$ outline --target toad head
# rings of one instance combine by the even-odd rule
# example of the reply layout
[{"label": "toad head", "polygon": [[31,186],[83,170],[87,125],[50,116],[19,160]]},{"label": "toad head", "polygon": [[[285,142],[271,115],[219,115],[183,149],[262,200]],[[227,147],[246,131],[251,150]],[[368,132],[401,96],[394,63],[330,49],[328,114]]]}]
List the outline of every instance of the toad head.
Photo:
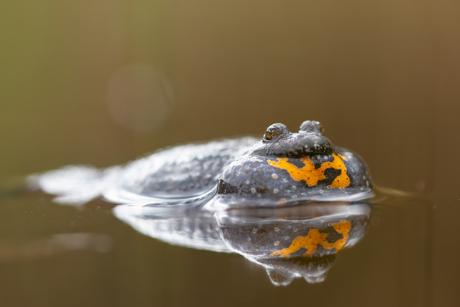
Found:
[{"label": "toad head", "polygon": [[309,199],[317,199],[323,197],[345,196],[353,194],[372,191],[372,183],[366,165],[358,155],[342,148],[335,147],[325,135],[322,125],[317,121],[308,120],[302,123],[298,132],[293,134],[284,124],[277,123],[268,127],[261,141],[240,158],[229,165],[224,171],[218,183],[218,194],[225,195],[233,195],[233,200],[244,199],[274,199],[282,202]]}]

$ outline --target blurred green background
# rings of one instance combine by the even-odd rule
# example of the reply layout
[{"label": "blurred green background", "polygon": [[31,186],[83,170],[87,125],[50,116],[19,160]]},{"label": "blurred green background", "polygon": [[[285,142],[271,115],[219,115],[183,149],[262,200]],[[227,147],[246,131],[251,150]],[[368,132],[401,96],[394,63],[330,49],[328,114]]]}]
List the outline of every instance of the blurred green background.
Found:
[{"label": "blurred green background", "polygon": [[[425,257],[429,277],[430,306],[453,306],[460,298],[457,288],[460,284],[458,221],[460,215],[459,166],[455,161],[459,153],[460,69],[460,2],[451,0],[431,1],[310,1],[249,1],[169,0],[27,1],[18,0],[0,2],[0,178],[6,179],[77,163],[90,164],[102,167],[123,163],[161,147],[216,138],[249,134],[260,136],[271,123],[283,122],[294,132],[305,119],[320,120],[325,127],[327,136],[336,144],[357,151],[367,162],[377,185],[418,193],[433,202],[431,216],[434,229],[426,239],[433,253],[430,257],[403,251],[389,262],[398,266],[409,258]],[[401,218],[394,224],[416,229],[418,224]],[[402,293],[393,297],[398,304],[410,305]],[[74,210],[49,203],[43,210]],[[401,275],[409,285],[415,270]],[[5,230],[2,235],[7,237],[19,227]],[[3,214],[5,220],[15,209],[10,207]],[[113,219],[114,225],[128,231],[127,227]],[[152,239],[142,238],[148,244],[158,244]],[[56,227],[57,217],[50,223]],[[18,210],[15,218],[22,219]],[[21,211],[28,205],[21,203]],[[426,224],[419,227],[426,232]]]}]

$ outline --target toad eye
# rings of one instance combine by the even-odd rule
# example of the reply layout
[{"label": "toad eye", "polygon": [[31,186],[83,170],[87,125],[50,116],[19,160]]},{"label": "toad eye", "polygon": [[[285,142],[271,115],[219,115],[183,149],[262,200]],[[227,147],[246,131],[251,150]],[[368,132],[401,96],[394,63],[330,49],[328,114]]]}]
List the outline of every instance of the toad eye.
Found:
[{"label": "toad eye", "polygon": [[270,126],[269,126],[266,131],[264,135],[264,140],[270,140],[274,139],[285,132],[286,131],[287,132],[288,130],[286,126],[282,124],[274,124]]},{"label": "toad eye", "polygon": [[324,133],[325,131],[322,125],[319,121],[315,121],[307,120],[302,123],[300,127],[299,132],[313,132],[313,133],[317,132]]}]

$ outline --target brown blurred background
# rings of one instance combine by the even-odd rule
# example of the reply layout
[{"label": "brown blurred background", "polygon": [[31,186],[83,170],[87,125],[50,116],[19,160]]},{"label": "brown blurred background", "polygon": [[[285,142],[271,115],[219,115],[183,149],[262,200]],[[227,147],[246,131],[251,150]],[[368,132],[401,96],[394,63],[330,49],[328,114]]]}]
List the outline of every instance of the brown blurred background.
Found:
[{"label": "brown blurred background", "polygon": [[[274,122],[283,122],[296,132],[303,119],[321,120],[329,138],[336,144],[357,151],[368,162],[376,185],[414,192],[431,201],[430,206],[412,205],[381,215],[374,248],[361,245],[345,253],[350,263],[370,262],[341,295],[344,305],[375,306],[454,306],[460,298],[459,230],[458,221],[460,217],[459,164],[454,159],[459,155],[460,67],[460,5],[458,1],[280,1],[134,0],[64,1],[48,0],[34,1],[2,1],[0,8],[0,178],[6,179],[76,163],[90,164],[102,167],[125,162],[161,147],[216,138],[249,134],[259,136]],[[94,272],[90,255],[80,263],[89,275],[79,272],[81,285],[98,274],[117,281],[117,286],[102,293],[95,290],[105,282],[93,282],[91,290],[73,285],[60,291],[80,291],[85,294],[74,305],[97,303],[116,306],[200,304],[206,300],[206,291],[186,287],[200,277],[190,271],[195,259],[199,263],[222,261],[222,280],[226,280],[225,274],[233,265],[250,279],[260,280],[270,289],[263,271],[246,267],[240,255],[215,256],[209,253],[176,249],[139,235],[107,213],[102,218],[108,226],[90,226],[106,230],[120,240],[117,251],[106,271],[123,270],[117,277]],[[62,229],[59,224],[77,211],[50,203],[40,204],[29,200],[2,209],[4,227],[0,228],[3,239],[18,235],[29,238],[36,229]],[[283,290],[262,290],[248,293],[241,285],[242,296],[247,304],[301,302],[301,291],[310,291],[312,303],[321,303],[321,294],[338,292],[354,270],[343,261],[333,268],[340,277],[314,286],[299,282]],[[55,266],[34,260],[12,261],[18,270],[11,269],[11,262],[5,262],[1,279],[20,279],[17,284],[4,283],[27,298],[39,283],[38,275],[61,270]],[[157,255],[159,248],[166,248],[172,256],[179,264],[171,281],[158,280],[144,268],[153,266],[148,256]],[[137,292],[133,290],[121,298],[109,299],[122,289],[131,277],[146,287],[143,292],[162,285],[163,301],[154,295],[142,301],[132,301]],[[41,292],[43,306],[61,305],[52,290],[58,285],[52,283]],[[50,220],[37,221],[37,215],[21,216],[30,206],[54,217]],[[19,301],[12,295],[8,305],[30,306],[32,300]],[[385,255],[377,247],[393,245],[393,255]],[[186,292],[184,302],[174,298],[174,289]],[[222,294],[230,306],[240,299]],[[74,261],[65,257],[61,269],[69,267]],[[379,278],[392,267],[396,275]],[[133,262],[134,272],[122,266]],[[78,213],[88,218],[93,212]],[[325,305],[336,301],[329,297]]]}]

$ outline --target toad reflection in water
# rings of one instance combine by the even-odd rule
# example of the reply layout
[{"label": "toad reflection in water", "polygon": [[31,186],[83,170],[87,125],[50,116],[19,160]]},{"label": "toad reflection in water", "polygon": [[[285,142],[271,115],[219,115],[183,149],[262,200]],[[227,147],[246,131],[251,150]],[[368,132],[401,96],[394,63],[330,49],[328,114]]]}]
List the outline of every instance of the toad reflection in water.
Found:
[{"label": "toad reflection in water", "polygon": [[[183,145],[160,151],[122,166],[115,166],[103,170],[84,166],[70,166],[42,174],[29,176],[27,183],[29,188],[56,195],[55,201],[66,204],[83,204],[99,197],[110,203],[121,205],[114,209],[115,215],[141,232],[170,243],[217,251],[234,251],[265,267],[274,283],[287,284],[296,276],[304,276],[309,282],[322,281],[325,273],[332,264],[338,251],[357,242],[363,236],[370,210],[366,205],[355,203],[374,196],[372,181],[364,161],[357,155],[343,148],[335,147],[325,135],[321,124],[316,121],[304,121],[297,133],[291,133],[284,124],[274,124],[268,127],[261,141],[251,137],[210,142],[199,145]],[[190,223],[202,227],[212,227],[204,232],[194,231],[192,238],[189,231],[182,229]],[[252,216],[257,210],[267,210],[268,220],[264,216],[254,217],[256,221],[254,225],[247,222],[248,215]],[[306,202],[321,204],[307,207],[315,208],[314,213],[298,209]],[[279,212],[284,209],[299,212],[299,217],[288,211],[290,219],[285,219]],[[331,206],[331,202],[342,202],[341,206]],[[172,223],[178,223],[179,229],[171,228]],[[150,230],[144,227],[144,223],[151,223]],[[147,217],[152,215],[157,217],[155,222]]]},{"label": "toad reflection in water", "polygon": [[186,247],[221,252],[235,252],[265,268],[273,284],[278,285],[287,285],[296,277],[303,277],[309,283],[322,282],[335,260],[337,252],[354,245],[363,237],[367,228],[371,211],[371,206],[364,203],[329,203],[307,203],[292,207],[270,208],[252,208],[221,211],[214,213],[199,209],[181,215],[172,208],[168,210],[156,207],[118,206],[114,208],[115,215],[141,233],[168,243]]}]

